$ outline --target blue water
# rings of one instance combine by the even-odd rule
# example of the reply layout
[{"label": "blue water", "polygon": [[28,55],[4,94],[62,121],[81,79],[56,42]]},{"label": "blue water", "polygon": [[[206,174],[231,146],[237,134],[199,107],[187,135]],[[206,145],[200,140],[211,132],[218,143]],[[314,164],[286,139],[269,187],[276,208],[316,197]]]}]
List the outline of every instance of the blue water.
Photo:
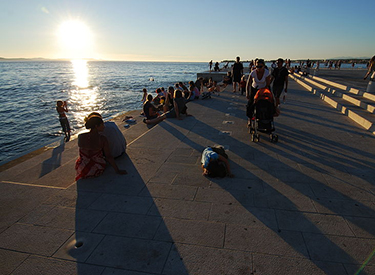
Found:
[{"label": "blue water", "polygon": [[[92,111],[99,111],[105,119],[127,111],[141,108],[142,88],[147,88],[150,93],[159,87],[167,87],[179,81],[186,82],[196,79],[196,73],[208,70],[208,63],[187,63],[135,62],[81,61],[76,62],[64,61],[40,61],[10,62],[2,61],[0,65],[0,116],[0,162],[3,162],[28,151],[52,142],[62,135],[55,106],[57,100],[67,100],[69,110],[68,117],[74,134],[83,128],[83,118]],[[341,68],[351,68],[350,64],[343,64]],[[357,64],[356,68],[365,67],[365,64]],[[321,63],[321,68],[325,67]],[[151,77],[155,81],[150,81]]]},{"label": "blue water", "polygon": [[[196,74],[208,69],[208,63],[173,63],[151,62],[134,62],[80,61],[76,62],[64,61],[29,61],[25,62],[0,62],[0,100],[1,104],[0,113],[0,162],[5,161],[30,150],[55,141],[62,133],[55,107],[57,100],[67,100],[69,111],[67,115],[74,133],[83,128],[83,118],[92,111],[98,111],[106,118],[111,117],[123,112],[141,108],[142,89],[146,87],[150,93],[159,87],[168,87],[179,81],[186,83],[191,80],[196,80]],[[151,77],[155,81],[150,81]]]}]

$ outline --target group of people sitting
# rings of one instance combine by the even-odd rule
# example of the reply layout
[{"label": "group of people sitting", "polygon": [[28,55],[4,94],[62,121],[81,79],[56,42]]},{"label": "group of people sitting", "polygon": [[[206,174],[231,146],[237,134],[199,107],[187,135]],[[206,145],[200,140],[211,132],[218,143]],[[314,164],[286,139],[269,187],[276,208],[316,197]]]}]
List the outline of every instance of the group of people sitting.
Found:
[{"label": "group of people sitting", "polygon": [[[97,112],[93,112],[84,119],[86,129],[91,131],[79,134],[78,138],[79,156],[75,163],[76,175],[75,180],[97,177],[103,173],[108,163],[114,168],[115,172],[122,175],[127,174],[127,171],[118,167],[114,159],[126,153],[126,141],[123,134],[114,122],[108,121],[104,122],[101,115]],[[144,122],[147,124],[155,124],[167,118],[173,118],[182,119],[182,116],[190,116],[187,111],[186,103],[204,96],[203,89],[203,79],[198,79],[196,84],[190,80],[188,89],[181,82],[169,87],[166,93],[163,88],[157,88],[155,97],[151,94],[147,94],[147,90],[143,89],[144,94],[143,101],[144,101],[143,108]],[[227,156],[223,148],[219,146],[214,146],[205,148],[202,154],[202,167],[204,176],[217,177],[232,176]],[[209,89],[216,86],[208,87]]]},{"label": "group of people sitting", "polygon": [[182,119],[183,116],[190,116],[187,111],[187,103],[200,98],[202,99],[211,98],[211,91],[203,92],[204,85],[203,78],[198,78],[196,82],[192,81],[189,82],[189,87],[187,87],[181,82],[177,83],[173,86],[170,86],[166,92],[164,88],[155,89],[156,95],[148,94],[146,88],[143,89],[143,93],[142,103],[143,101],[142,113],[145,117],[143,121],[147,124],[155,124],[167,118],[173,118]]}]

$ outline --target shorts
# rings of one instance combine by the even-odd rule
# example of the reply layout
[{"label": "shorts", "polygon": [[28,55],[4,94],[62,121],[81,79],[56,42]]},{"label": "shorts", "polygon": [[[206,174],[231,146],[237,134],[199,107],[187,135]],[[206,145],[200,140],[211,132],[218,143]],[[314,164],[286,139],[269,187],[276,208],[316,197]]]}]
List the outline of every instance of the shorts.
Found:
[{"label": "shorts", "polygon": [[59,118],[60,123],[63,131],[64,133],[69,132],[71,131],[68,119],[65,117],[61,118]]},{"label": "shorts", "polygon": [[284,88],[282,87],[284,86],[273,86],[273,93],[276,98],[280,98],[280,96]]},{"label": "shorts", "polygon": [[235,82],[240,83],[241,81],[241,74],[236,75],[236,73],[233,78],[233,82]]}]

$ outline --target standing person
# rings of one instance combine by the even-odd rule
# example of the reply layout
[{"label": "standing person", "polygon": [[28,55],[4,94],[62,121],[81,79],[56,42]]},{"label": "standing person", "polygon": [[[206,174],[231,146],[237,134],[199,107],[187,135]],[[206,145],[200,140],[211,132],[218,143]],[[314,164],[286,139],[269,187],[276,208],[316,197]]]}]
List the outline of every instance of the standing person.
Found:
[{"label": "standing person", "polygon": [[219,62],[216,62],[214,68],[215,73],[216,71],[220,71],[219,64]]},{"label": "standing person", "polygon": [[263,59],[257,59],[255,63],[256,67],[256,69],[251,72],[248,79],[246,87],[246,96],[248,100],[246,114],[247,115],[249,119],[251,119],[253,115],[253,111],[254,107],[253,103],[254,101],[254,97],[257,91],[262,88],[268,88],[270,85],[270,76],[269,71],[265,69],[265,63]]},{"label": "standing person", "polygon": [[309,75],[310,73],[310,69],[312,64],[310,60],[308,59],[306,63],[306,75]]},{"label": "standing person", "polygon": [[[280,57],[277,61],[277,66],[273,71],[271,75],[271,79],[270,82],[272,83],[273,80],[273,89],[272,89],[274,96],[276,99],[276,105],[277,107],[280,103],[280,96],[283,90],[287,93],[288,83],[288,76],[289,72],[288,71],[283,65],[284,60]],[[285,90],[284,87],[284,83],[285,85]]]},{"label": "standing person", "polygon": [[212,69],[213,61],[212,59],[209,63],[209,70],[211,73]]},{"label": "standing person", "polygon": [[234,64],[232,68],[233,82],[233,93],[235,93],[237,89],[237,83],[238,85],[238,89],[240,92],[240,86],[241,78],[243,74],[243,65],[240,61],[240,57],[238,56],[236,57],[236,61]]},{"label": "standing person", "polygon": [[[375,54],[370,60],[368,64],[368,70],[365,76],[364,75],[364,80],[366,80],[369,75],[370,75],[372,71],[373,72],[375,73]],[[371,77],[372,81],[373,80],[375,76],[374,73]],[[354,62],[353,63],[354,65]]]},{"label": "standing person", "polygon": [[59,100],[56,104],[56,109],[59,115],[59,120],[63,131],[65,135],[64,141],[65,140],[67,143],[70,139],[70,134],[71,130],[70,127],[69,122],[65,113],[66,112],[68,112],[67,102]]},{"label": "standing person", "polygon": [[365,76],[364,75],[364,80],[366,80],[369,75],[372,74],[370,78],[370,80],[368,84],[367,89],[366,91],[370,93],[375,93],[375,82],[374,84],[375,76],[375,55],[369,60],[368,70]]}]

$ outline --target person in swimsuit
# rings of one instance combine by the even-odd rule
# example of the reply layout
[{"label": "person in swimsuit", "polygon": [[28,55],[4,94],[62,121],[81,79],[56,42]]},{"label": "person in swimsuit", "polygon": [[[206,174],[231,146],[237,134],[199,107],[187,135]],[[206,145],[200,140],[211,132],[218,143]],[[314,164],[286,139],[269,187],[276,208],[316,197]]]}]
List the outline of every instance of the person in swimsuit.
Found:
[{"label": "person in swimsuit", "polygon": [[90,132],[80,134],[78,138],[79,156],[75,163],[76,175],[75,181],[81,179],[90,178],[100,176],[104,172],[106,165],[107,160],[113,168],[114,168],[115,172],[122,175],[127,174],[127,170],[120,170],[117,165],[111,153],[108,141],[105,136],[100,134],[105,128],[104,123],[101,117],[96,116],[92,116],[86,120],[85,125],[86,129],[90,129]]},{"label": "person in swimsuit", "polygon": [[70,134],[71,130],[70,127],[69,122],[65,113],[66,112],[68,112],[67,103],[68,102],[64,101],[59,100],[56,104],[56,109],[59,115],[59,120],[63,131],[65,135],[64,141],[65,140],[67,143],[70,139]]}]

